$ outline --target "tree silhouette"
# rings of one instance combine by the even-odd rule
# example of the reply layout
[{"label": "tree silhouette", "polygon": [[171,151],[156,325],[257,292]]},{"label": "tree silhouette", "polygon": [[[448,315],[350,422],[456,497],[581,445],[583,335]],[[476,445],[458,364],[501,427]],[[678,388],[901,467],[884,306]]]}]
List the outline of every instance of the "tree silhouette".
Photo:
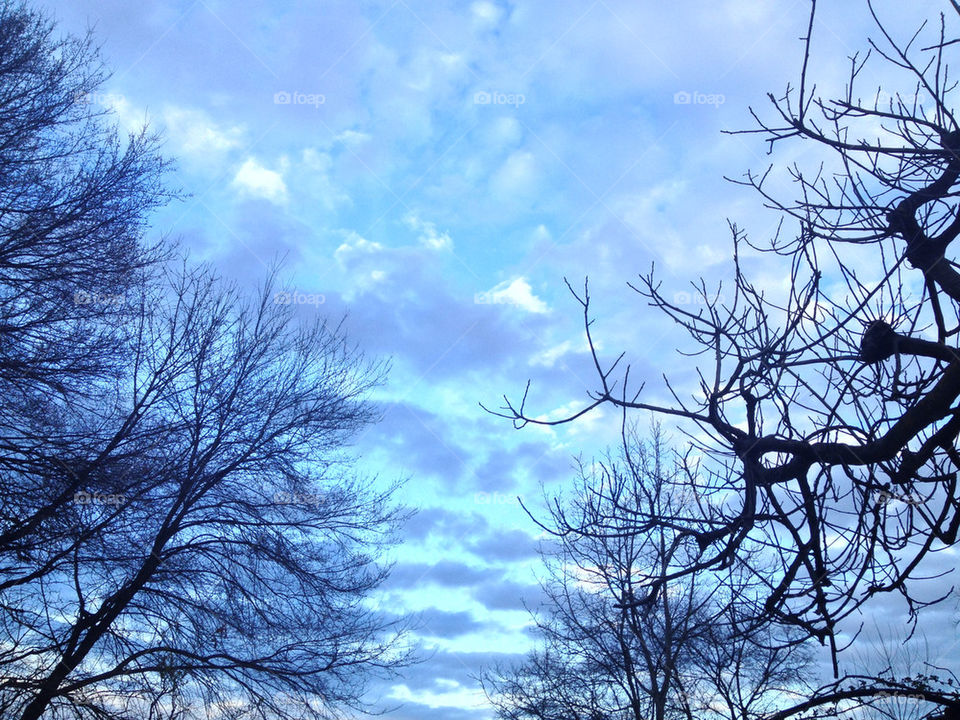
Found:
[{"label": "tree silhouette", "polygon": [[401,517],[389,502],[390,490],[374,493],[350,472],[340,449],[350,434],[373,418],[361,395],[380,378],[380,366],[364,364],[335,328],[298,325],[289,306],[274,303],[273,285],[267,283],[256,298],[246,300],[204,271],[185,271],[167,293],[157,292],[142,307],[133,363],[117,387],[117,401],[96,418],[109,429],[103,448],[77,473],[84,481],[80,495],[60,511],[73,531],[49,538],[35,562],[8,566],[4,591],[9,603],[3,627],[10,650],[0,657],[0,710],[27,720],[53,710],[83,706],[137,715],[176,678],[178,698],[193,711],[245,703],[261,717],[322,717],[335,707],[358,704],[370,672],[400,666],[406,657],[399,625],[381,618],[360,602],[386,575],[376,558]]},{"label": "tree silhouette", "polygon": [[664,575],[691,562],[686,546],[676,543],[676,533],[664,525],[649,533],[634,533],[633,522],[637,514],[673,517],[704,505],[706,499],[691,495],[657,428],[649,443],[641,442],[634,431],[625,432],[619,453],[597,462],[580,464],[579,481],[572,497],[552,500],[550,521],[540,526],[556,540],[543,554],[551,575],[545,584],[546,608],[537,615],[537,632],[543,644],[519,667],[491,669],[481,678],[489,697],[503,720],[551,720],[555,718],[621,718],[626,720],[754,717],[774,711],[780,703],[807,688],[801,680],[808,655],[802,647],[778,644],[768,631],[743,628],[739,600],[757,590],[741,567],[722,576],[700,573],[669,581],[654,600],[637,603],[647,577]]},{"label": "tree silhouette", "polygon": [[60,718],[328,717],[346,707],[360,707],[369,677],[401,666],[408,657],[402,625],[375,612],[365,600],[386,576],[380,558],[403,514],[392,502],[392,489],[377,490],[353,472],[346,447],[352,434],[377,418],[364,395],[383,378],[384,365],[366,361],[336,325],[302,321],[293,306],[276,303],[274,274],[253,294],[241,292],[202,267],[171,265],[172,247],[145,241],[147,212],[170,196],[160,182],[167,163],[156,155],[156,139],[145,132],[121,141],[94,100],[104,76],[89,38],[54,40],[52,23],[19,3],[0,3],[0,717],[25,719]]},{"label": "tree silhouette", "polygon": [[[737,180],[759,192],[768,205],[799,226],[795,236],[780,229],[769,243],[751,243],[742,229],[732,224],[733,250],[732,282],[715,291],[702,281],[694,285],[702,301],[695,306],[673,300],[651,271],[631,286],[641,298],[685,330],[702,362],[697,365],[698,383],[688,391],[666,380],[667,402],[656,401],[637,384],[624,357],[602,360],[593,339],[589,286],[577,293],[597,374],[597,386],[580,411],[549,422],[526,410],[526,391],[519,403],[507,399],[497,413],[522,425],[567,423],[601,405],[652,412],[677,421],[690,432],[692,448],[706,466],[709,489],[730,499],[708,514],[661,517],[637,513],[632,530],[643,535],[668,525],[689,548],[694,562],[648,580],[641,603],[655,599],[669,583],[709,569],[722,570],[758,551],[777,560],[776,572],[756,575],[767,583],[752,612],[757,621],[787,625],[828,645],[839,676],[837,627],[881,593],[899,594],[913,617],[934,599],[927,593],[933,555],[957,543],[960,520],[957,437],[960,432],[960,271],[950,247],[960,232],[960,129],[953,108],[957,86],[949,72],[960,6],[951,1],[939,17],[901,40],[866,2],[879,36],[865,54],[852,57],[846,88],[831,99],[818,95],[810,64],[817,5],[812,1],[798,84],[771,96],[772,119],[751,110],[757,127],[746,131],[766,140],[775,161],[768,170]],[[759,287],[750,280],[744,258],[756,252],[782,264],[790,279],[788,291]],[[783,145],[806,150],[783,174],[793,183],[793,199],[772,188],[778,178],[777,154]],[[956,694],[929,691],[928,700],[949,706]]]},{"label": "tree silhouette", "polygon": [[[19,3],[0,2],[0,547],[22,558],[43,545],[46,531],[61,532],[56,515],[79,488],[79,478],[69,478],[67,447],[90,407],[99,404],[105,379],[116,374],[128,359],[124,355],[126,321],[136,317],[136,298],[145,279],[168,253],[162,245],[144,241],[145,214],[171,196],[161,183],[168,164],[157,153],[157,139],[144,131],[122,143],[100,105],[92,101],[106,76],[89,37],[55,39],[53,23]],[[0,566],[0,583],[6,570]]]}]

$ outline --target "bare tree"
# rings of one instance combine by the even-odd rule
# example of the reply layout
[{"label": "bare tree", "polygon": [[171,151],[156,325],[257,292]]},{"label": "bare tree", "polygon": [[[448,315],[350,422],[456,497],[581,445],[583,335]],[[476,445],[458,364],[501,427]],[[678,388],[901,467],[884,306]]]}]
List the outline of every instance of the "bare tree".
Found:
[{"label": "bare tree", "polygon": [[689,562],[688,549],[676,540],[676,533],[663,525],[652,533],[635,533],[633,525],[637,515],[656,514],[671,517],[702,509],[708,500],[690,494],[681,470],[670,462],[658,431],[648,446],[627,432],[619,456],[581,466],[579,483],[573,500],[553,500],[550,522],[540,526],[557,538],[557,548],[543,552],[552,576],[545,586],[548,604],[536,627],[545,644],[520,667],[492,670],[482,680],[501,717],[509,720],[562,718],[644,720],[759,717],[788,693],[802,687],[803,649],[769,642],[765,647],[756,631],[740,631],[739,598],[751,592],[750,583],[733,571],[722,582],[698,574],[668,581],[658,596],[638,601],[648,577],[666,575]]},{"label": "bare tree", "polygon": [[[592,336],[589,288],[574,293],[581,306],[597,372],[597,387],[580,411],[552,423],[568,422],[603,404],[669,416],[685,427],[708,468],[712,489],[737,499],[702,517],[642,515],[633,526],[641,534],[668,525],[690,549],[692,563],[649,579],[645,593],[655,599],[668,583],[748,557],[758,548],[775,548],[779,566],[770,575],[756,617],[795,628],[829,646],[837,677],[838,626],[880,593],[898,593],[913,618],[932,601],[923,579],[938,575],[935,552],[955,545],[960,527],[957,436],[960,431],[960,272],[950,249],[960,230],[956,199],[960,182],[960,129],[953,108],[957,85],[949,73],[949,56],[959,48],[955,30],[960,5],[951,1],[940,16],[903,39],[883,23],[867,0],[878,34],[866,54],[852,57],[846,89],[830,100],[818,95],[810,64],[817,10],[812,1],[798,84],[771,98],[774,120],[753,112],[759,134],[775,154],[783,144],[804,143],[804,159],[786,168],[797,199],[783,199],[770,186],[777,166],[742,180],[800,229],[795,235],[778,232],[768,244],[751,244],[742,230],[733,224],[733,282],[715,293],[703,280],[694,286],[703,300],[695,309],[672,300],[651,272],[632,287],[641,298],[685,329],[704,363],[698,367],[699,384],[688,391],[665,380],[670,402],[652,400],[637,383],[622,355],[613,362],[601,359]],[[791,279],[788,293],[753,285],[740,260],[748,249],[782,262]],[[525,409],[526,394],[518,404],[507,399],[499,412],[519,426],[544,422]],[[960,713],[957,694],[926,685],[921,699]],[[868,697],[871,687],[852,690],[852,698]],[[896,690],[878,679],[874,692]],[[839,685],[824,693],[835,700]]]},{"label": "bare tree", "polygon": [[[915,677],[939,671],[926,638],[919,638],[911,642],[905,635],[906,627],[889,624],[882,629],[875,621],[868,629],[869,635],[863,637],[856,651],[852,652],[849,665],[860,669],[873,676],[891,678]],[[913,697],[890,694],[881,698],[870,717],[885,718],[892,720],[919,720],[923,715],[923,709]]]},{"label": "bare tree", "polygon": [[376,558],[401,517],[389,501],[390,491],[375,492],[352,474],[341,449],[350,434],[374,417],[361,396],[380,376],[383,367],[363,363],[335,328],[299,326],[289,306],[276,304],[270,283],[250,302],[206,273],[193,271],[180,278],[168,294],[155,293],[143,311],[132,363],[112,404],[97,419],[115,429],[90,471],[79,472],[87,482],[64,511],[75,530],[44,550],[43,565],[27,564],[6,582],[0,663],[0,709],[5,717],[144,717],[146,702],[166,713],[170,706],[159,701],[173,681],[194,714],[244,703],[256,717],[322,717],[342,706],[357,706],[369,673],[398,666],[406,657],[397,627],[362,602],[386,575]]},{"label": "bare tree", "polygon": [[253,299],[201,269],[171,269],[167,245],[145,241],[147,213],[170,196],[160,182],[167,164],[156,154],[157,140],[145,131],[121,142],[102,107],[104,74],[89,37],[56,39],[52,23],[19,3],[0,0],[0,717],[59,718],[328,717],[360,703],[368,677],[401,666],[408,656],[402,627],[374,611],[368,599],[387,571],[380,558],[403,514],[391,501],[392,491],[356,475],[347,448],[351,435],[377,417],[363,397],[385,373],[383,364],[367,362],[336,327],[301,322],[292,307],[276,303],[272,275]]},{"label": "bare tree", "polygon": [[[127,360],[123,354],[126,320],[134,316],[137,304],[128,302],[166,253],[162,244],[144,241],[146,213],[171,197],[162,183],[167,164],[157,153],[157,139],[145,130],[123,142],[109,120],[100,91],[106,76],[90,37],[56,39],[53,23],[20,2],[0,1],[0,551],[23,556],[42,543],[46,530],[57,526],[56,513],[77,490],[79,479],[64,476],[64,436],[102,392],[104,379],[115,375]],[[0,578],[6,572],[0,560]]]}]

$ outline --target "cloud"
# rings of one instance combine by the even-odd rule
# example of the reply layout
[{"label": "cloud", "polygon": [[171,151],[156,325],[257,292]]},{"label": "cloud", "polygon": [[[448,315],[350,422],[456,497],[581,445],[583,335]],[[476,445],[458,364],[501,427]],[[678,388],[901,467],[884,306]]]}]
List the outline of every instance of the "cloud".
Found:
[{"label": "cloud", "polygon": [[568,339],[549,348],[533,357],[531,361],[533,364],[548,367],[554,367],[558,361],[573,353],[578,353],[584,355],[589,353],[589,346],[585,337],[576,341]]},{"label": "cloud", "polygon": [[[463,283],[455,290],[450,287],[447,264],[454,262],[447,253],[437,253],[421,245],[393,247],[363,237],[356,233],[350,233],[333,254],[341,269],[340,278],[345,284],[343,311],[349,311],[347,330],[368,352],[390,354],[407,364],[416,373],[412,379],[435,383],[476,370],[488,378],[507,363],[512,365],[539,346],[545,325],[551,321],[544,302],[535,296],[524,278],[495,287],[491,293],[477,292],[478,287]],[[476,394],[468,404],[473,409],[482,395]],[[334,314],[340,309],[331,304],[328,297],[328,310]]]},{"label": "cloud", "polygon": [[354,232],[348,232],[345,240],[335,250],[334,257],[344,272],[350,286],[347,291],[347,297],[353,297],[353,286],[358,290],[362,291],[384,279],[387,274],[386,251],[383,245],[377,242],[368,240]]},{"label": "cloud", "polygon": [[473,473],[478,483],[477,489],[487,491],[511,491],[520,490],[530,486],[530,481],[542,483],[558,480],[564,480],[571,477],[571,465],[568,451],[559,449],[546,442],[523,442],[514,447],[497,447],[489,452],[485,460]]},{"label": "cloud", "polygon": [[450,612],[434,608],[422,611],[414,619],[414,629],[417,634],[428,637],[454,638],[483,630],[488,627],[488,623],[478,621],[467,611],[460,611]]},{"label": "cloud", "polygon": [[441,507],[421,508],[405,527],[405,535],[410,540],[422,541],[435,537],[460,541],[463,537],[477,536],[488,529],[489,523],[483,515],[475,512],[467,513],[449,510]]},{"label": "cloud", "polygon": [[[304,262],[303,250],[312,238],[312,229],[277,205],[261,202],[243,202],[236,207],[230,216],[234,221],[226,227],[217,227],[212,241],[225,251],[221,254],[224,275],[239,281],[249,287],[256,287],[279,260],[283,263],[283,279],[285,283],[288,271],[302,266]],[[290,287],[306,292],[325,292],[327,288],[301,284]]]},{"label": "cloud", "polygon": [[467,709],[447,706],[433,706],[421,703],[407,702],[398,708],[390,712],[389,717],[393,720],[488,720],[491,716],[486,708]]},{"label": "cloud", "polygon": [[305,148],[301,154],[301,161],[294,169],[296,173],[290,182],[300,190],[299,195],[306,197],[312,206],[318,205],[328,211],[332,211],[342,206],[351,204],[351,199],[348,193],[336,182],[332,178],[335,171],[333,158],[328,153],[320,151],[314,148]]},{"label": "cloud", "polygon": [[432,584],[448,587],[470,587],[500,579],[502,571],[495,569],[479,568],[460,562],[448,560],[441,560],[435,564],[423,563],[398,563],[391,572],[387,585],[391,589],[408,589],[421,587],[425,584]]},{"label": "cloud", "polygon": [[491,191],[496,197],[514,204],[523,199],[535,196],[538,189],[538,175],[536,161],[532,152],[519,150],[510,154],[494,174],[491,180]]},{"label": "cloud", "polygon": [[370,134],[360,131],[350,129],[346,129],[337,134],[334,138],[338,141],[349,147],[357,147],[370,141],[372,136]]},{"label": "cloud", "polygon": [[489,582],[479,586],[474,592],[474,598],[489,610],[535,610],[545,604],[546,598],[542,588],[535,584],[524,584],[511,581]]},{"label": "cloud", "polygon": [[507,116],[496,118],[482,129],[482,139],[489,147],[499,149],[514,146],[520,142],[523,136],[522,124],[514,117]]},{"label": "cloud", "polygon": [[436,250],[444,250],[451,249],[453,244],[449,234],[438,232],[434,223],[421,220],[415,213],[411,213],[406,216],[404,220],[407,226],[420,233],[418,240],[423,246]]},{"label": "cloud", "polygon": [[451,681],[462,687],[473,689],[477,687],[475,678],[483,669],[498,666],[507,666],[522,662],[526,657],[525,653],[480,651],[470,652],[454,652],[441,650],[404,672],[404,685],[413,691],[449,690]]},{"label": "cloud", "polygon": [[471,552],[488,562],[510,562],[528,560],[538,556],[538,539],[521,530],[514,529],[505,531],[498,531],[472,541],[467,541],[466,546]]},{"label": "cloud", "polygon": [[253,197],[265,199],[275,204],[281,205],[287,203],[287,189],[281,172],[268,169],[252,157],[246,159],[235,175],[233,183],[243,194]]},{"label": "cloud", "polygon": [[208,158],[210,153],[219,154],[240,147],[244,141],[245,131],[242,125],[237,124],[226,126],[219,124],[203,110],[173,105],[166,105],[161,112],[161,119],[165,128],[165,135],[175,146],[180,155],[189,155],[192,159],[201,160]]},{"label": "cloud", "polygon": [[113,92],[104,88],[98,92],[86,94],[83,98],[85,102],[97,105],[113,114],[117,123],[131,133],[138,133],[149,120],[148,114],[145,108],[134,106],[126,96],[118,92]]},{"label": "cloud", "polygon": [[495,3],[488,0],[478,0],[470,4],[470,11],[474,22],[478,25],[484,27],[492,27],[499,23],[505,12]]},{"label": "cloud", "polygon": [[510,281],[504,281],[484,293],[487,302],[491,304],[516,306],[528,312],[541,314],[549,312],[549,308],[545,302],[533,294],[530,284],[524,277],[518,277]]},{"label": "cloud", "polygon": [[382,420],[368,431],[362,441],[370,452],[385,452],[406,470],[420,477],[431,476],[440,479],[446,484],[453,484],[463,472],[471,455],[469,450],[461,445],[454,436],[449,419],[411,403],[398,402],[394,403],[381,403],[378,408],[382,414]]}]

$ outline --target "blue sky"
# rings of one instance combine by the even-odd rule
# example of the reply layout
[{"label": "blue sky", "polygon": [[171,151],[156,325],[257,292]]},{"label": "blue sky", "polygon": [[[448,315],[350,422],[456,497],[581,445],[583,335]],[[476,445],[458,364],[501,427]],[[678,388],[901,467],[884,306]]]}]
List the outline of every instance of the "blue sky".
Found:
[{"label": "blue sky", "polygon": [[[664,391],[659,374],[669,369],[681,389],[694,378],[673,350],[681,340],[668,323],[648,310],[625,284],[655,264],[666,290],[682,294],[700,274],[715,283],[730,273],[728,217],[759,239],[770,235],[778,219],[751,192],[723,181],[771,162],[758,137],[721,135],[721,130],[751,127],[747,106],[766,110],[766,92],[779,92],[798,75],[808,6],[807,1],[493,0],[355,0],[311,2],[70,0],[41,2],[70,33],[92,27],[113,77],[92,101],[113,108],[121,125],[134,129],[146,119],[166,136],[166,152],[179,160],[174,183],[192,195],[153,216],[154,232],[177,236],[195,259],[211,260],[226,276],[255,285],[277,257],[285,257],[286,284],[303,313],[345,314],[349,334],[371,357],[392,357],[390,380],[375,394],[385,418],[357,439],[362,469],[387,481],[408,478],[400,499],[423,510],[410,525],[382,606],[392,612],[420,612],[423,647],[433,655],[395,684],[381,688],[386,704],[404,703],[393,718],[490,718],[471,676],[483,663],[519,657],[530,646],[528,606],[538,603],[536,529],[515,503],[519,494],[537,508],[543,487],[555,494],[573,479],[571,457],[596,453],[618,436],[618,417],[600,412],[571,427],[517,431],[479,409],[533,381],[530,404],[552,417],[577,406],[594,382],[578,310],[562,279],[579,286],[589,274],[602,350],[631,353],[634,376],[648,379],[651,398]],[[822,2],[812,69],[824,89],[843,83],[847,57],[862,47],[870,28],[859,2]],[[906,33],[938,4],[879,2],[881,14]],[[783,284],[783,270],[747,256],[756,284],[775,289]],[[898,622],[892,605],[875,616]]]}]

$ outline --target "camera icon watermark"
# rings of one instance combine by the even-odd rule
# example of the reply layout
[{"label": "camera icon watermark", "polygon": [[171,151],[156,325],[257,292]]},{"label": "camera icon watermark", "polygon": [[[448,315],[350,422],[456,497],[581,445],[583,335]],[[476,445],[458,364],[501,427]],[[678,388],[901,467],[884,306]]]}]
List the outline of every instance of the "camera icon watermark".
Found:
[{"label": "camera icon watermark", "polygon": [[126,497],[122,494],[113,494],[93,493],[82,491],[76,491],[73,496],[73,500],[74,504],[83,506],[86,505],[100,505],[119,506],[126,503]]},{"label": "camera icon watermark", "polygon": [[877,507],[884,507],[896,503],[902,503],[908,505],[919,505],[923,502],[919,495],[893,493],[886,490],[881,490],[877,495]]},{"label": "camera icon watermark", "polygon": [[924,701],[927,697],[922,693],[917,692],[911,693],[905,690],[903,691],[893,691],[883,691],[879,692],[874,696],[878,699],[883,700],[887,700],[895,698],[902,698],[907,700]]},{"label": "camera icon watermark", "polygon": [[126,300],[125,296],[121,294],[99,293],[92,293],[80,290],[74,292],[72,298],[74,303],[78,305],[109,305],[118,306],[124,304]]},{"label": "camera icon watermark", "polygon": [[521,93],[507,93],[495,91],[479,91],[474,94],[473,99],[474,104],[479,105],[511,105],[516,108],[526,103],[525,95]]},{"label": "camera icon watermark", "polygon": [[296,291],[282,291],[274,293],[274,303],[280,305],[312,305],[317,307],[325,303],[325,295],[321,294],[309,294]]},{"label": "camera icon watermark", "polygon": [[273,496],[273,501],[275,504],[294,505],[307,505],[318,506],[323,503],[323,496],[314,493],[284,492],[277,491]]},{"label": "camera icon watermark", "polygon": [[921,93],[904,94],[906,93],[891,93],[884,90],[880,89],[873,99],[877,108],[881,110],[888,109],[892,107],[896,109],[902,105],[908,108],[915,106],[922,106],[925,98]]},{"label": "camera icon watermark", "polygon": [[673,102],[677,105],[711,105],[716,108],[725,103],[726,100],[725,95],[717,93],[705,93],[697,91],[679,91],[673,94]]},{"label": "camera icon watermark", "polygon": [[502,292],[486,291],[484,292],[478,292],[474,294],[474,303],[484,305],[519,305],[518,300],[507,293]]},{"label": "camera icon watermark", "polygon": [[682,291],[674,294],[673,299],[673,304],[677,306],[688,306],[692,305],[705,306],[713,306],[725,302],[725,297],[719,294],[715,295],[703,295],[699,293],[693,293]]},{"label": "camera icon watermark", "polygon": [[127,99],[121,94],[113,93],[79,92],[74,95],[74,103],[80,105],[98,105],[106,107],[111,107],[124,104]]},{"label": "camera icon watermark", "polygon": [[519,506],[523,498],[505,493],[480,491],[474,494],[474,503],[482,505],[510,505]]},{"label": "camera icon watermark", "polygon": [[276,91],[273,96],[273,103],[276,105],[310,105],[317,109],[326,103],[326,96],[318,93],[307,93],[296,91],[291,92],[285,91]]}]

